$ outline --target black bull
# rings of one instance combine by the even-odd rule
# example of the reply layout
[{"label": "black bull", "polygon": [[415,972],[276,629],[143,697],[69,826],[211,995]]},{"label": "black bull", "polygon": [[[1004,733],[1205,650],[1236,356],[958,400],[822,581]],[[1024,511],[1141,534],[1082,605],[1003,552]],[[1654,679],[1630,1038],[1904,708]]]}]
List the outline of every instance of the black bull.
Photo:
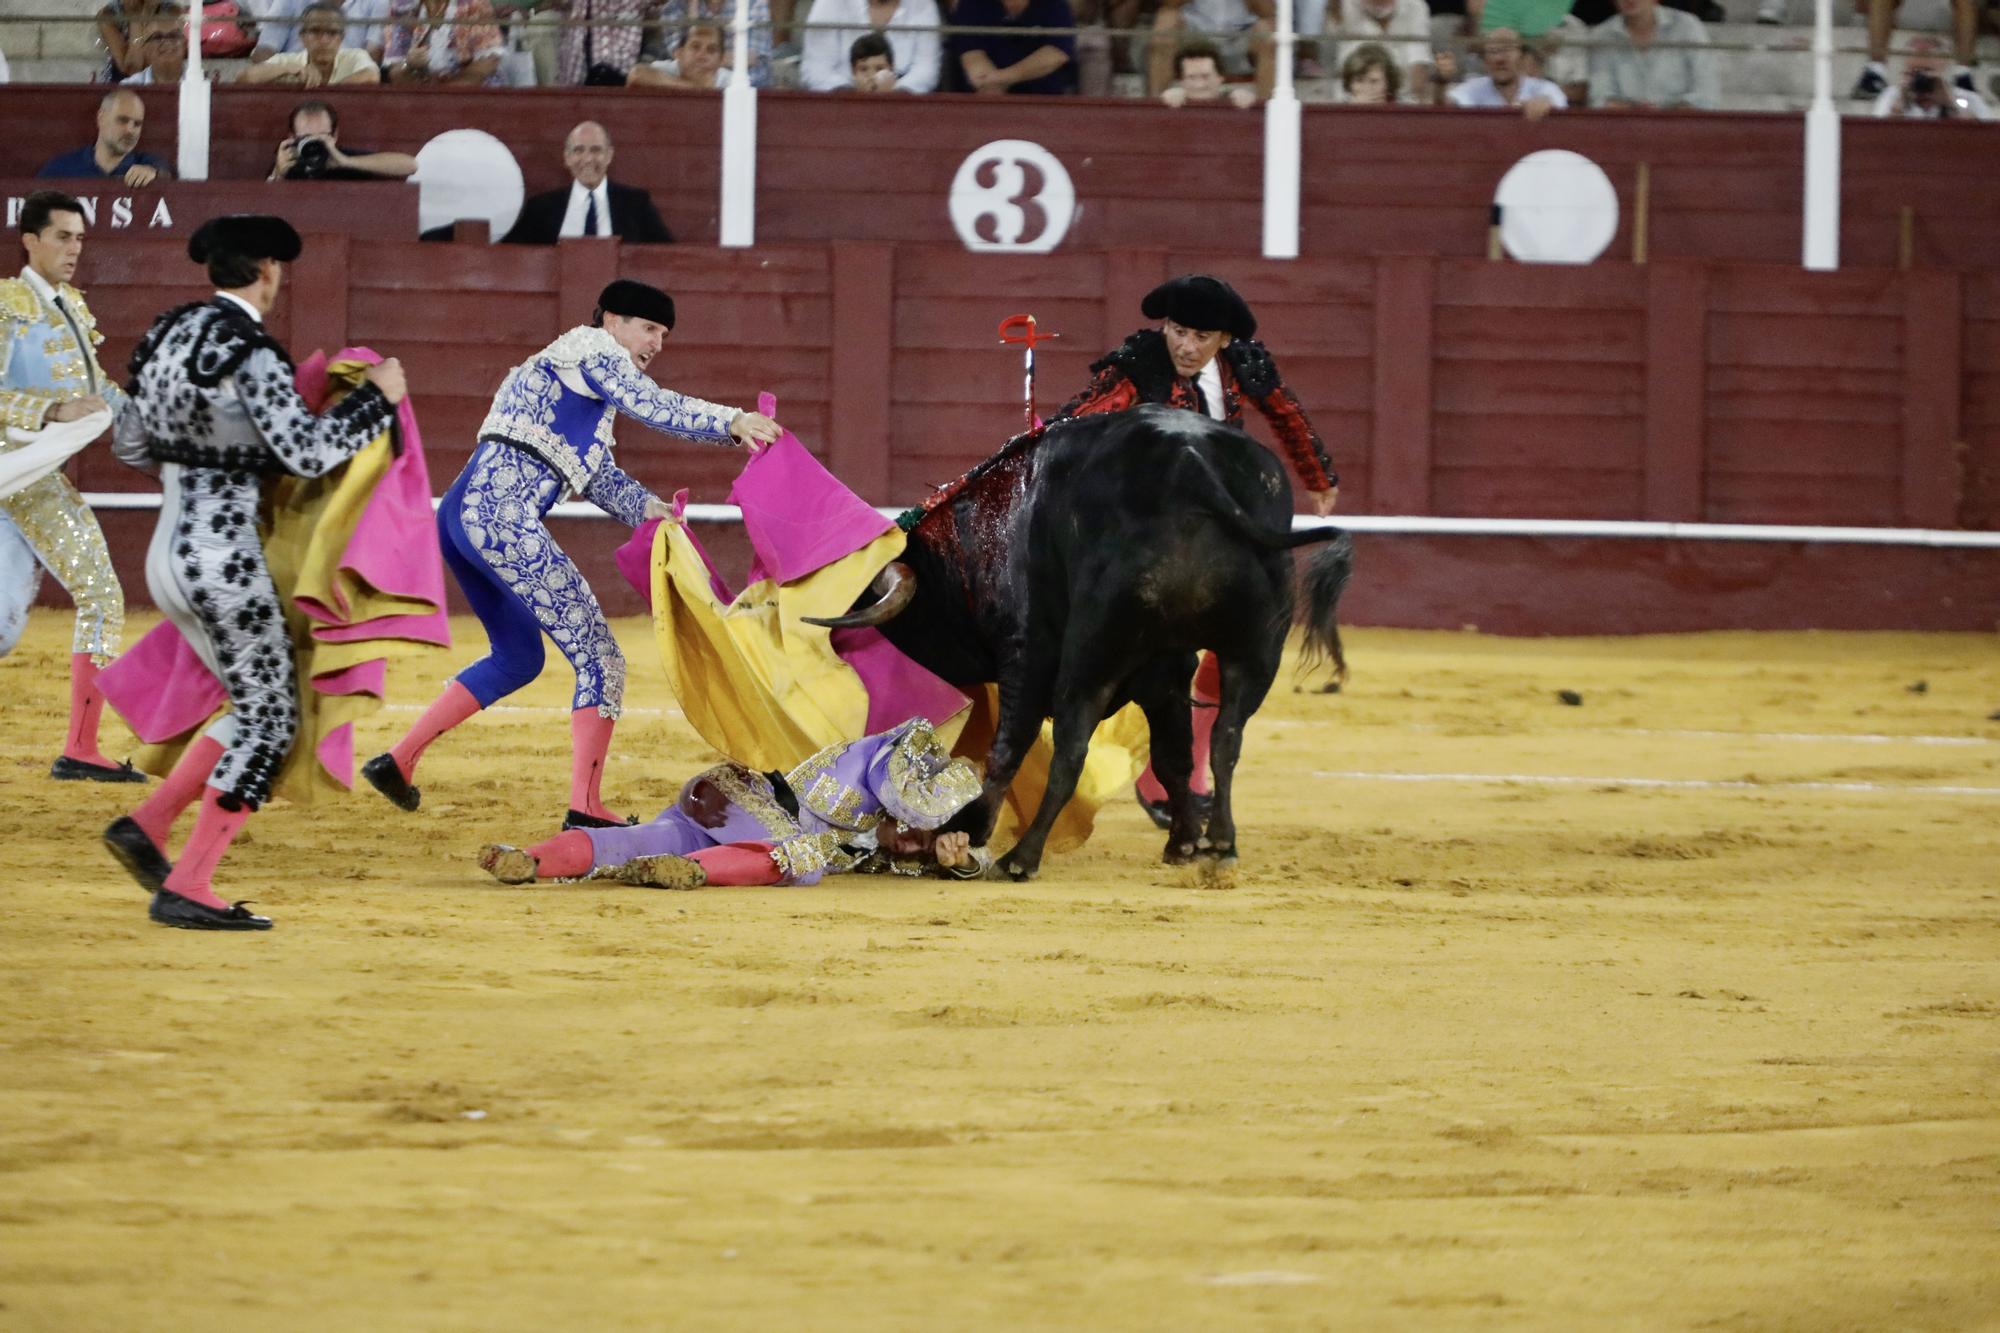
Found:
[{"label": "black bull", "polygon": [[[1171,822],[1165,860],[1182,863],[1202,854],[1233,860],[1238,847],[1230,794],[1245,722],[1262,703],[1277,673],[1294,606],[1291,547],[1330,540],[1304,570],[1306,653],[1343,665],[1334,612],[1352,562],[1347,535],[1328,528],[1293,534],[1291,486],[1278,459],[1241,431],[1185,410],[1145,405],[1129,411],[1067,420],[1012,443],[912,526],[905,556],[876,581],[877,602],[826,624],[875,624],[902,652],[956,686],[999,683],[1000,712],[980,800],[957,823],[982,845],[991,834],[999,806],[1044,718],[1053,717],[1055,754],[1037,816],[1001,863],[1015,879],[1036,875],[1050,826],[1075,791],[1093,728],[1128,700],[1141,705],[1151,730],[1153,768],[1168,792]],[[1192,739],[1187,689],[1200,648],[1219,658],[1221,691],[1212,740],[1213,801],[1204,837],[1190,789]]]}]

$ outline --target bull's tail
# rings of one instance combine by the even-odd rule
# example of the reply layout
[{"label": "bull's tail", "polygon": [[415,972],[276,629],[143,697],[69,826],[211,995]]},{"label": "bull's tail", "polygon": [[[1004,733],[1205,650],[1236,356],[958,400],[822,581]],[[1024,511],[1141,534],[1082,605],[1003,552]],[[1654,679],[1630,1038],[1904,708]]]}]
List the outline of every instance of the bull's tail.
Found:
[{"label": "bull's tail", "polygon": [[1351,536],[1339,531],[1331,543],[1313,554],[1306,563],[1302,578],[1304,638],[1299,670],[1308,672],[1322,661],[1330,661],[1336,680],[1345,681],[1348,673],[1337,621],[1338,604],[1352,573],[1353,551]]},{"label": "bull's tail", "polygon": [[1188,449],[1182,455],[1204,474],[1206,485],[1194,488],[1194,494],[1205,507],[1241,538],[1266,550],[1288,550],[1301,546],[1346,537],[1343,531],[1333,526],[1316,527],[1296,532],[1289,527],[1279,528],[1262,523],[1248,512],[1230,491],[1209,460],[1195,449]]}]

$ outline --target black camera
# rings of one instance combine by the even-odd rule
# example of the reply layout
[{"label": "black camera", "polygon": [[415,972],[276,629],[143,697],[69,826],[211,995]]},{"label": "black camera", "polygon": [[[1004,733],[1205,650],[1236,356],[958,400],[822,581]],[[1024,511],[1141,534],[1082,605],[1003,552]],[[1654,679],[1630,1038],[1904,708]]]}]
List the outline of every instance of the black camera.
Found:
[{"label": "black camera", "polygon": [[323,138],[316,136],[299,141],[296,148],[296,161],[288,176],[297,179],[318,179],[327,175],[331,162],[331,154],[327,144]]},{"label": "black camera", "polygon": [[1928,71],[1919,70],[1910,73],[1908,79],[1908,90],[1914,97],[1925,97],[1933,95],[1940,89],[1940,81],[1936,75]]}]

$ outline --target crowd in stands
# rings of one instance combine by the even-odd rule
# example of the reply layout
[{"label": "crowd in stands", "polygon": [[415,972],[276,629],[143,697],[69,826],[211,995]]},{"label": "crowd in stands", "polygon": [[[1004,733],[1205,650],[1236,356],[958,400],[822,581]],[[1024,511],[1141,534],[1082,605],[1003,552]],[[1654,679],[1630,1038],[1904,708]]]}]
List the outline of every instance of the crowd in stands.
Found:
[{"label": "crowd in stands", "polygon": [[[745,76],[753,86],[794,86],[824,92],[1104,93],[1118,73],[1172,106],[1222,101],[1246,108],[1270,94],[1275,75],[1275,0],[752,0]],[[213,0],[203,11],[203,55],[248,60],[227,76],[240,82],[315,88],[376,83],[470,85],[620,85],[677,92],[718,89],[734,79],[733,0]],[[1719,105],[1717,63],[1706,24],[1724,15],[1713,0],[1305,0],[1296,6],[1298,74],[1328,80],[1334,100],[1516,109],[1531,117],[1576,107],[1714,108]],[[1850,0],[1867,24],[1867,62],[1851,95],[1882,116],[1992,118],[1977,71],[1982,25],[2000,33],[2000,0],[1951,0],[1950,48],[1925,37],[1903,44],[1901,66],[1891,70],[1892,37],[1900,0]],[[188,58],[182,9],[167,0],[111,0],[96,16],[106,82],[143,85],[180,79]],[[1783,23],[1786,0],[1759,0],[1758,22]]]}]

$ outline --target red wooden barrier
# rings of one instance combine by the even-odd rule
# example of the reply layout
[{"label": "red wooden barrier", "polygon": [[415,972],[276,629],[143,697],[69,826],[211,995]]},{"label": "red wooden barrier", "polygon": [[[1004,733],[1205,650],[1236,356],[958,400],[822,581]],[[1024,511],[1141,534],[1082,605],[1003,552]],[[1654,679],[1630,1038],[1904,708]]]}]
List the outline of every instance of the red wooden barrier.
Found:
[{"label": "red wooden barrier", "polygon": [[[1082,205],[1064,248],[1086,250],[1136,245],[1254,255],[1260,243],[1261,117],[1228,107],[1168,109],[1144,102],[1085,99],[866,98],[769,91],[760,96],[758,238],[765,243],[954,241],[944,199],[958,165],[973,148],[1003,137],[1036,141],[1065,163]],[[1802,119],[1787,115],[1585,112],[1528,123],[1518,116],[1420,108],[1305,107],[1301,239],[1305,255],[1368,255],[1386,251],[1471,257],[1484,253],[1487,209],[1500,176],[1523,154],[1542,148],[1572,148],[1601,164],[1618,190],[1624,214],[1611,254],[1628,257],[1637,166],[1650,166],[1649,255],[1795,265],[1801,252]],[[374,89],[327,92],[342,113],[342,143],[414,152],[442,130],[472,126],[494,133],[516,153],[531,193],[564,183],[559,143],[585,117],[605,123],[616,143],[615,177],[648,188],[682,241],[716,240],[720,98],[615,90]],[[1912,209],[1916,263],[1953,268],[2000,266],[2000,136],[1979,125],[1849,120],[1843,124],[1842,258],[1851,265],[1894,266],[1902,208]],[[98,89],[86,86],[0,87],[0,176],[30,175],[45,159],[89,141]],[[223,86],[215,97],[212,173],[217,179],[262,179],[298,93]],[[172,160],[177,93],[148,91],[147,148]]]}]

